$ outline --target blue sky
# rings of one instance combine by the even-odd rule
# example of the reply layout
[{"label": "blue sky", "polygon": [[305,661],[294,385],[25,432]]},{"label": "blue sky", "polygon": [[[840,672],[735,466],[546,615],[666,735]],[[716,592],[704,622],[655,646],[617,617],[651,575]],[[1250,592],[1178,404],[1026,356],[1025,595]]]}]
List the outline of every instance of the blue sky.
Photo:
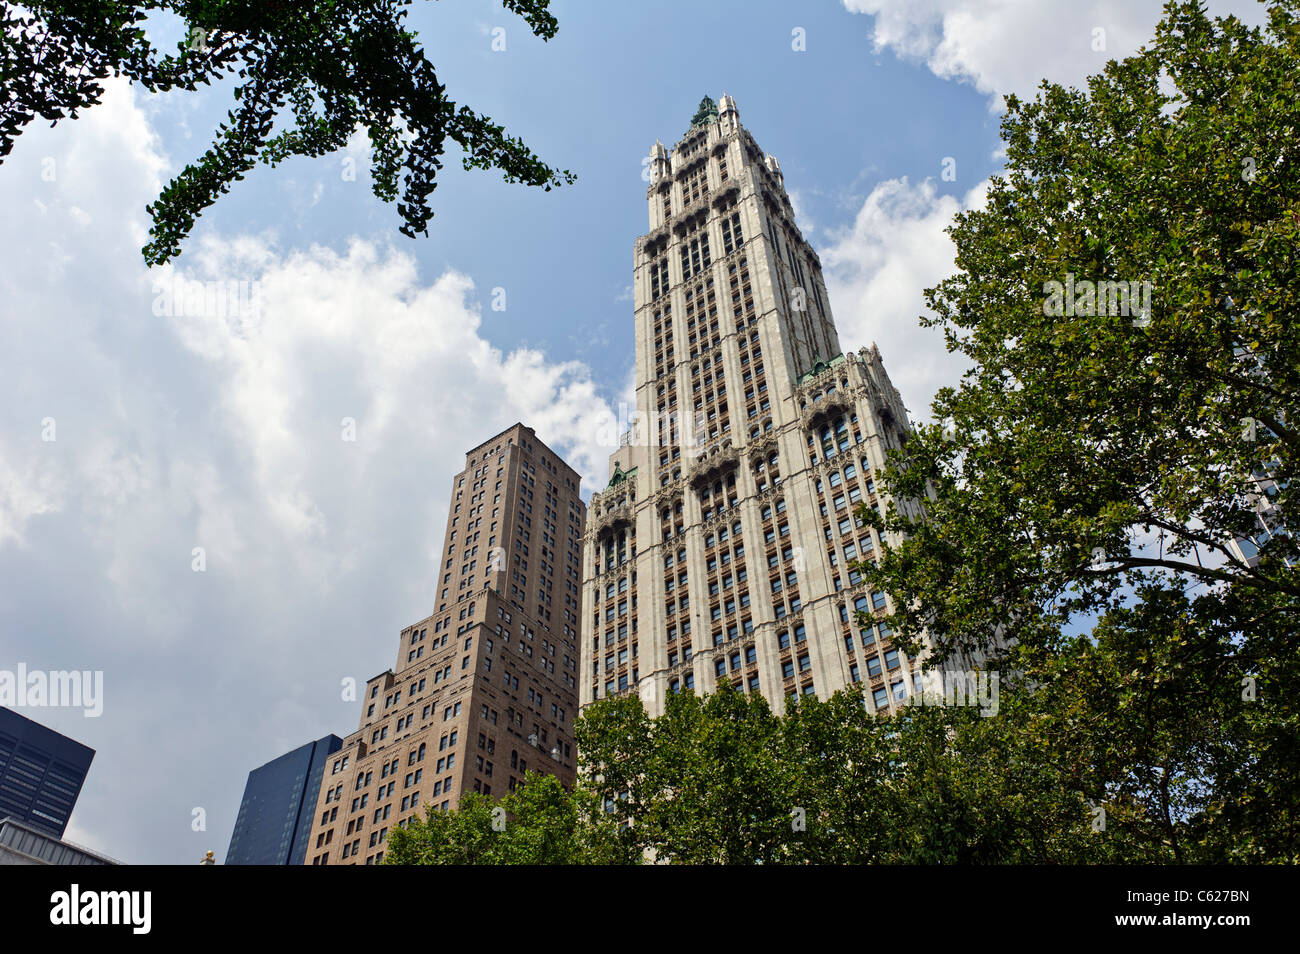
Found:
[{"label": "blue sky", "polygon": [[[560,34],[548,44],[530,36],[523,21],[490,2],[448,0],[414,6],[412,19],[452,96],[503,123],[552,165],[577,172],[578,184],[550,193],[504,184],[495,173],[463,172],[453,152],[439,180],[429,238],[398,235],[396,210],[371,197],[362,151],[256,171],[205,214],[172,267],[144,269],[145,206],[184,164],[200,155],[230,102],[229,87],[150,98],[112,81],[103,104],[53,129],[33,124],[0,170],[0,670],[102,670],[103,715],[49,708],[24,712],[98,750],[68,837],[129,862],[194,863],[210,848],[223,858],[247,771],[308,740],[355,729],[359,708],[339,688],[392,666],[399,628],[429,613],[452,478],[468,448],[520,419],[569,459],[591,486],[604,478],[618,402],[627,400],[633,356],[630,287],[633,240],[647,228],[641,160],[657,137],[672,146],[703,96],[731,93],[756,141],[779,159],[803,229],[823,259],[832,308],[846,348],[877,344],[914,417],[924,418],[932,392],[961,373],[936,331],[918,328],[923,289],[949,274],[953,251],[942,231],[956,211],[980,203],[985,181],[1000,168],[996,107],[1003,92],[1030,93],[1040,76],[1074,84],[1149,37],[1160,10],[1151,0],[846,0],[842,3],[557,3]],[[257,282],[257,313],[157,308],[159,287],[189,279]],[[1209,7],[1261,19],[1253,2],[1223,0]],[[347,157],[360,160],[356,182],[340,176]],[[493,28],[505,28],[506,50],[491,50]],[[955,181],[939,177],[944,158],[956,159]],[[506,290],[506,311],[489,307],[496,287]],[[177,23],[157,23],[157,36],[178,35]],[[794,30],[802,29],[806,50],[791,49]]]},{"label": "blue sky", "polygon": [[[423,275],[454,268],[471,276],[480,291],[505,288],[508,308],[484,313],[483,333],[498,347],[539,346],[554,360],[584,360],[605,393],[617,395],[631,366],[629,289],[633,239],[647,229],[641,160],[657,137],[670,146],[684,133],[701,97],[730,91],[763,148],[777,156],[804,218],[828,235],[848,225],[877,181],[890,179],[933,180],[937,194],[959,197],[996,169],[997,121],[980,92],[873,49],[869,19],[834,4],[810,4],[794,13],[786,3],[727,2],[677,8],[672,5],[562,3],[555,6],[561,32],[549,43],[531,35],[522,21],[489,2],[417,4],[411,16],[451,97],[492,117],[524,140],[550,165],[578,173],[578,184],[549,193],[504,183],[497,174],[463,171],[452,152],[434,197],[435,217],[428,237],[414,242],[396,234],[396,209],[373,199],[367,174],[344,182],[341,156],[320,161],[296,160],[278,170],[259,169],[203,218],[195,234],[268,231],[281,249],[315,243],[338,248],[357,234],[413,253]],[[166,96],[151,118],[175,162],[198,156],[229,102],[227,91],[212,92],[198,103]],[[940,161],[949,156],[958,161],[956,181],[939,180]],[[493,29],[504,28],[505,50],[492,50]]]}]

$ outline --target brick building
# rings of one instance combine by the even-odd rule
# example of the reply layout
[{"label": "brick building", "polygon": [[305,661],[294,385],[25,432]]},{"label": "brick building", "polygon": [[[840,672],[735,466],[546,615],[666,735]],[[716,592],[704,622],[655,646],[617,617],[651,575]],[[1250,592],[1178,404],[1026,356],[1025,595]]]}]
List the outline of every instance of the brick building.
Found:
[{"label": "brick building", "polygon": [[580,477],[526,427],[518,423],[468,452],[465,469],[454,478],[433,614],[401,631],[395,666],[367,681],[358,728],[326,764],[307,851],[307,864],[380,863],[389,831],[422,815],[427,803],[442,811],[456,808],[464,791],[499,796],[514,788],[528,769],[556,776],[567,785],[573,782],[576,755],[571,727],[577,715],[578,634],[584,506],[579,495]]}]

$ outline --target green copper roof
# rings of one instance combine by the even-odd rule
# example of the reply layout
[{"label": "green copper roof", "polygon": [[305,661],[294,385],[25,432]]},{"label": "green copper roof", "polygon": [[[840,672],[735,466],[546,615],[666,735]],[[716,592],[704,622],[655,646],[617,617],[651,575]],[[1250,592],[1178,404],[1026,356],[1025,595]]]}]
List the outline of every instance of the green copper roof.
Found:
[{"label": "green copper roof", "polygon": [[691,121],[691,127],[717,121],[718,115],[718,107],[716,102],[711,98],[707,96],[702,99],[696,112]]},{"label": "green copper roof", "polygon": [[841,353],[826,360],[817,360],[811,369],[799,378],[798,384],[801,384],[815,377],[830,367],[837,365],[845,360],[845,354]]},{"label": "green copper roof", "polygon": [[623,471],[620,465],[616,463],[615,469],[606,489],[612,488],[620,483],[636,474],[638,468],[634,467],[627,471]]}]

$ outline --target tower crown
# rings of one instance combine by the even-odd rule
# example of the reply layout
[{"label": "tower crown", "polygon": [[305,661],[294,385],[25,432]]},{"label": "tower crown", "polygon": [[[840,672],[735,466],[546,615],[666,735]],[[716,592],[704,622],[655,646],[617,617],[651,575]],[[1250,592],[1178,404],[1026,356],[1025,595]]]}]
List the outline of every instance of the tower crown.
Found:
[{"label": "tower crown", "polygon": [[718,121],[719,109],[717,103],[706,95],[701,101],[698,108],[691,121],[691,127],[693,127]]}]

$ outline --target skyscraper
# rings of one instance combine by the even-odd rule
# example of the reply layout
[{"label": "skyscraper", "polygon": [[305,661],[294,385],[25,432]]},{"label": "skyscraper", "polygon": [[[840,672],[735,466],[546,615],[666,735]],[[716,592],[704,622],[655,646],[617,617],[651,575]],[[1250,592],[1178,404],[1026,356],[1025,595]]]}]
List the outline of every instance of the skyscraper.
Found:
[{"label": "skyscraper", "polygon": [[0,819],[8,817],[40,831],[62,838],[95,753],[93,749],[6,708],[0,706]]},{"label": "skyscraper", "polygon": [[[740,120],[735,101],[725,94],[717,105],[706,98],[671,153],[657,141],[648,160],[649,231],[634,242],[636,424],[611,458],[611,482],[591,499],[584,555],[581,703],[637,689],[652,715],[662,711],[665,693],[690,689],[705,693],[724,683],[763,694],[779,712],[790,696],[861,686],[877,711],[888,711],[911,691],[914,663],[889,644],[887,595],[869,590],[850,562],[871,558],[881,540],[853,514],[860,502],[883,509],[874,478],[890,449],[900,446],[909,428],[907,413],[874,348],[842,353],[817,254],[800,233],[777,160],[762,151]],[[866,626],[856,621],[859,609],[874,617]]]},{"label": "skyscraper", "polygon": [[329,761],[316,809],[308,856],[311,864],[380,863],[390,829],[422,816],[427,803],[442,811],[456,808],[463,792],[500,796],[513,789],[529,770],[553,775],[571,785],[575,766],[572,725],[577,713],[578,637],[584,507],[579,495],[580,477],[525,426],[516,424],[468,452],[465,469],[453,479],[452,502],[436,582],[435,613],[400,632],[396,666],[370,679],[363,694],[360,726]]},{"label": "skyscraper", "polygon": [[342,739],[331,734],[287,753],[250,772],[225,859],[227,865],[295,865],[304,864],[314,810],[328,757],[342,746]]}]

